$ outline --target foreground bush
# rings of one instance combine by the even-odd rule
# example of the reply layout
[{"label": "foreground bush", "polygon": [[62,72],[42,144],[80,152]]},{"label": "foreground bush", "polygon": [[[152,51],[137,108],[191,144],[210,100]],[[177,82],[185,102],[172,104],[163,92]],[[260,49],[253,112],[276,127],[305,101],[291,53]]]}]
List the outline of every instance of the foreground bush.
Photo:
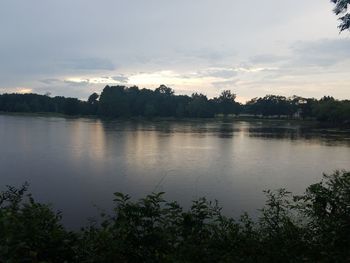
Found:
[{"label": "foreground bush", "polygon": [[115,207],[112,215],[102,215],[102,223],[89,226],[76,233],[69,232],[61,225],[61,215],[52,211],[49,206],[35,202],[31,196],[26,194],[27,184],[19,189],[11,187],[0,194],[0,262],[128,262],[132,263],[145,262],[321,262],[350,262],[350,172],[343,171],[324,176],[324,180],[307,188],[303,196],[295,196],[283,189],[274,192],[266,191],[267,200],[259,219],[254,221],[246,214],[237,220],[223,216],[217,203],[208,201],[204,198],[194,201],[190,209],[185,211],[175,202],[170,203],[163,200],[162,193],[150,195],[136,202],[131,200],[129,196],[119,193],[115,194]]}]

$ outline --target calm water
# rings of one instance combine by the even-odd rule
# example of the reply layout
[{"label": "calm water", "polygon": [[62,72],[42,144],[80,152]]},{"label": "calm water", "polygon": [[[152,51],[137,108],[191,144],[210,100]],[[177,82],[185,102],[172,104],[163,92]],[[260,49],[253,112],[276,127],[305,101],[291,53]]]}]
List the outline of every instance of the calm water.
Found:
[{"label": "calm water", "polygon": [[63,211],[64,221],[68,226],[75,227],[86,224],[88,218],[98,214],[95,206],[109,210],[112,206],[113,192],[124,192],[138,198],[153,191],[165,191],[167,200],[177,200],[186,206],[190,200],[203,196],[218,200],[225,207],[224,212],[230,215],[240,214],[243,210],[253,213],[264,204],[262,190],[267,189],[287,188],[295,193],[302,193],[306,186],[320,180],[323,172],[330,172],[336,169],[350,169],[350,133],[345,131],[312,129],[283,122],[139,122],[104,121],[85,119],[72,119],[44,117],[12,116],[0,115],[0,189],[4,189],[6,184],[18,186],[26,181],[30,182],[30,190],[38,200],[51,203],[54,207]]}]

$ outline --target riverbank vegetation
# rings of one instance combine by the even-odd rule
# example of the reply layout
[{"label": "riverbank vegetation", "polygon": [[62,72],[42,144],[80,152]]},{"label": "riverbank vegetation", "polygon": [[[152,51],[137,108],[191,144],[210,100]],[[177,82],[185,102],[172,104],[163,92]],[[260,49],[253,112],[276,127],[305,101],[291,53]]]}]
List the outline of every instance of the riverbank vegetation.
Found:
[{"label": "riverbank vegetation", "polygon": [[106,86],[100,95],[96,93],[91,94],[86,102],[76,98],[52,97],[47,95],[29,94],[0,94],[0,112],[29,112],[33,113],[42,112],[55,113],[71,115],[88,115],[111,118],[122,118],[141,117],[152,118],[156,117],[193,118],[212,118],[216,116],[241,116],[259,118],[311,119],[341,125],[350,123],[350,100],[338,100],[326,96],[318,100],[313,98],[305,98],[297,96],[289,97],[270,95],[253,99],[244,104],[236,103],[236,95],[229,90],[225,90],[217,97],[209,99],[203,94],[195,93],[191,96],[183,95],[175,95],[174,90],[166,86],[162,85],[155,90],[141,89],[135,86],[131,87],[119,86]]},{"label": "riverbank vegetation", "polygon": [[260,212],[260,218],[253,221],[246,213],[237,220],[224,216],[217,202],[210,202],[204,198],[194,201],[190,209],[185,211],[177,202],[164,202],[162,193],[152,194],[135,202],[127,195],[114,193],[114,212],[110,215],[101,214],[101,223],[96,223],[75,232],[66,230],[61,222],[61,213],[54,212],[50,206],[36,202],[31,195],[27,194],[28,184],[19,189],[11,187],[0,193],[0,262],[212,262],[350,262],[350,172],[339,171],[329,175],[325,175],[324,180],[308,187],[303,195],[295,196],[283,189],[276,191],[266,191],[266,205]]}]

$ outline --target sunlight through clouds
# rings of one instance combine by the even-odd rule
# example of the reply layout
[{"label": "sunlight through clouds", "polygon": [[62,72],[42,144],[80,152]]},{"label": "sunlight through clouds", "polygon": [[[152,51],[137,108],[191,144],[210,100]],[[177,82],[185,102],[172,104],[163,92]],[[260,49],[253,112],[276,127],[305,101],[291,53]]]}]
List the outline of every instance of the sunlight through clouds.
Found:
[{"label": "sunlight through clouds", "polygon": [[19,88],[18,91],[18,93],[22,93],[23,94],[28,93],[32,93],[33,90],[30,88]]},{"label": "sunlight through clouds", "polygon": [[186,77],[183,75],[179,73],[177,73],[173,71],[158,71],[160,72],[148,73],[141,73],[133,75],[129,77],[129,83],[135,85],[148,86],[152,86],[156,84],[180,85],[186,85],[184,86],[193,85],[199,85],[203,84],[203,80],[202,78],[193,76],[194,77]]}]

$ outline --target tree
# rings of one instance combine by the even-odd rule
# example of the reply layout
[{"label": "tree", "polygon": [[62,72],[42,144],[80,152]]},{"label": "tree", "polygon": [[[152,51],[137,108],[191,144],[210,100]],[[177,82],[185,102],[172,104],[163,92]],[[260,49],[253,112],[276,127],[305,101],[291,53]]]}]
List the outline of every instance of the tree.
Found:
[{"label": "tree", "polygon": [[114,117],[128,117],[130,113],[129,107],[129,103],[128,98],[126,92],[126,87],[124,86],[106,86],[103,90],[100,97],[99,104],[99,114],[103,116]]},{"label": "tree", "polygon": [[189,115],[190,117],[199,118],[204,118],[213,117],[214,115],[213,111],[211,109],[211,105],[208,100],[206,96],[202,94],[194,93],[191,97],[191,101],[188,105],[188,109]]},{"label": "tree", "polygon": [[156,110],[153,104],[149,103],[147,103],[145,107],[145,110],[144,115],[149,118],[151,118],[155,116],[156,112]]},{"label": "tree", "polygon": [[160,87],[159,87],[154,91],[157,93],[169,96],[174,95],[174,90],[170,88],[165,85],[160,85]]},{"label": "tree", "polygon": [[236,94],[230,92],[232,91],[229,90],[224,90],[223,92],[222,90],[221,96],[220,94],[219,100],[223,101],[234,102],[236,98]]},{"label": "tree", "polygon": [[348,5],[350,5],[350,0],[331,0],[335,5],[334,12],[337,16],[341,15],[339,19],[341,22],[339,26],[338,26],[341,32],[347,29],[350,29],[350,14],[348,11]]},{"label": "tree", "polygon": [[64,104],[64,113],[68,115],[76,115],[80,113],[79,106],[79,100],[75,98],[66,98]]},{"label": "tree", "polygon": [[94,93],[90,95],[88,99],[88,103],[91,104],[96,104],[97,100],[99,97],[100,96],[96,93]]},{"label": "tree", "polygon": [[260,98],[255,98],[250,101],[246,103],[245,107],[247,112],[255,115],[272,116],[276,116],[280,117],[281,115],[286,116],[291,116],[297,111],[299,103],[302,99],[297,97],[287,98],[283,96],[269,95],[264,96],[266,97]]},{"label": "tree", "polygon": [[98,109],[98,101],[99,95],[96,93],[94,93],[89,96],[88,101],[86,107],[87,111],[85,111],[89,114],[95,115],[97,113]]},{"label": "tree", "polygon": [[236,95],[229,90],[223,90],[219,97],[215,99],[215,101],[218,105],[218,108],[219,112],[217,113],[221,113],[225,115],[232,114],[238,114],[239,110],[239,105],[236,101],[235,103]]}]

